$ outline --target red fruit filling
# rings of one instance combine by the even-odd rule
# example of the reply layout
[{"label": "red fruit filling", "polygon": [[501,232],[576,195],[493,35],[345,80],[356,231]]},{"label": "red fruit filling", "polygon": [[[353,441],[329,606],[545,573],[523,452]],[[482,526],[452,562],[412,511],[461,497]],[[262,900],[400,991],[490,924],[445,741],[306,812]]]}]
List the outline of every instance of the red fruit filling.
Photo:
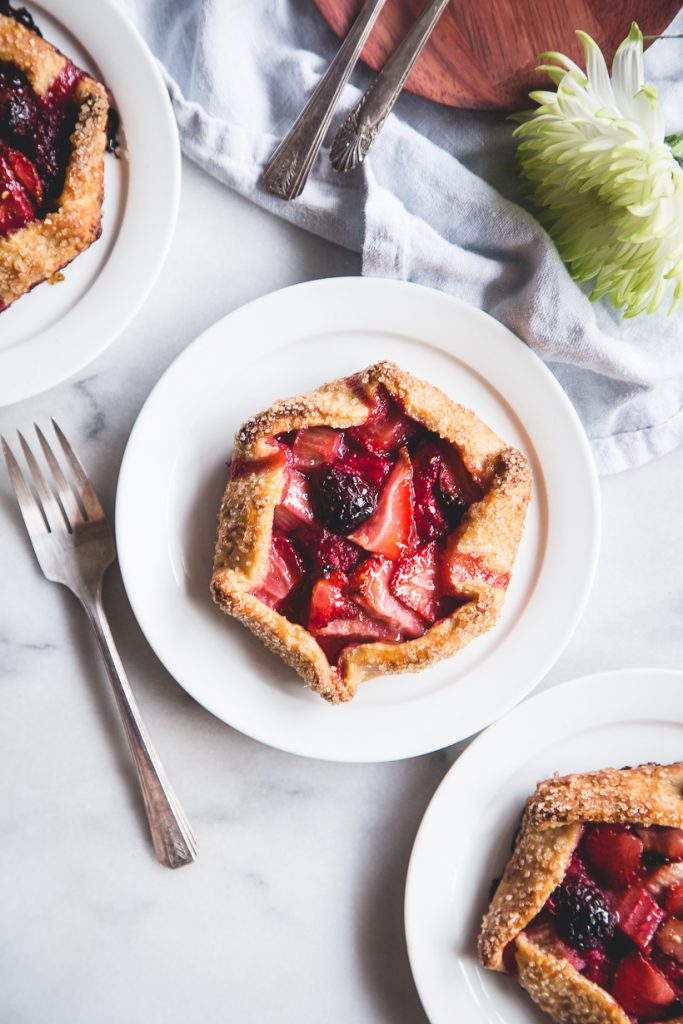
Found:
[{"label": "red fruit filling", "polygon": [[[665,1021],[683,1015],[683,858],[683,830],[665,828],[587,823],[563,881],[547,901],[537,918],[524,930],[527,937],[559,957],[567,960],[588,979],[610,993],[636,1024]],[[507,956],[506,968],[515,958]]]},{"label": "red fruit filling", "polygon": [[75,125],[78,106],[73,95],[83,73],[69,61],[43,96],[36,94],[24,72],[12,63],[0,62],[0,236],[15,231],[50,209],[61,192],[71,151],[70,138]]},{"label": "red fruit filling", "polygon": [[[270,568],[266,579],[254,594],[282,614],[309,629],[333,666],[349,646],[371,642],[398,643],[420,637],[437,621],[450,614],[464,600],[446,588],[442,572],[447,538],[458,528],[470,504],[482,496],[481,488],[468,472],[457,450],[410,418],[382,387],[369,400],[356,380],[351,382],[369,409],[365,424],[343,430],[325,426],[309,427],[272,437],[273,454],[257,461],[235,460],[230,471],[233,481],[266,468],[278,468],[285,474],[282,495],[275,512]],[[480,560],[464,555],[462,577],[494,576]],[[450,545],[449,564],[458,560],[457,545]]]}]

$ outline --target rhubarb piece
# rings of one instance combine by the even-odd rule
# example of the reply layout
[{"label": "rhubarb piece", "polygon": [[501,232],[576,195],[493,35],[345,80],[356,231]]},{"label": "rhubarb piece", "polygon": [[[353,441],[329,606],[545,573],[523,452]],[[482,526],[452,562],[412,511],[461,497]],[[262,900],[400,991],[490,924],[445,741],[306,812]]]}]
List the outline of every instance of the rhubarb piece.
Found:
[{"label": "rhubarb piece", "polygon": [[674,828],[660,828],[654,826],[647,828],[642,828],[637,830],[646,850],[656,853],[670,860],[683,860],[683,830]]},{"label": "rhubarb piece", "polygon": [[552,922],[544,922],[532,926],[525,930],[526,937],[536,945],[558,958],[567,960],[576,970],[581,971],[586,967],[587,959],[575,949],[561,940]]},{"label": "rhubarb piece", "polygon": [[292,448],[294,464],[297,469],[303,471],[309,471],[334,462],[341,456],[344,446],[344,436],[342,432],[326,426],[319,426],[301,429],[297,431]]},{"label": "rhubarb piece", "polygon": [[680,964],[683,964],[683,922],[674,918],[668,918],[657,931],[655,940],[658,947],[665,955],[675,960]]},{"label": "rhubarb piece", "polygon": [[349,535],[350,539],[368,551],[385,556],[391,559],[398,559],[413,548],[416,538],[414,510],[414,497],[412,479],[412,467],[407,451],[403,448],[396,463],[384,485],[374,514],[358,529]]},{"label": "rhubarb piece", "polygon": [[672,863],[665,863],[652,872],[645,881],[645,885],[648,890],[656,899],[661,900],[667,889],[674,886],[678,883],[683,883],[683,862],[674,862]]},{"label": "rhubarb piece", "polygon": [[667,891],[664,898],[664,905],[667,911],[675,917],[680,917],[683,913],[683,882],[675,882]]},{"label": "rhubarb piece", "polygon": [[304,575],[304,568],[303,563],[292,542],[287,538],[280,536],[273,536],[270,554],[269,568],[266,576],[255,594],[260,600],[274,608],[286,598],[292,590],[302,579]]},{"label": "rhubarb piece", "polygon": [[648,951],[652,943],[653,938],[659,926],[666,916],[665,912],[654,900],[646,888],[639,886],[633,886],[627,890],[615,905],[619,929],[644,952]]},{"label": "rhubarb piece", "polygon": [[276,507],[274,514],[274,525],[283,532],[288,532],[295,529],[303,524],[309,524],[313,522],[314,516],[308,483],[305,477],[295,470],[289,469],[280,505]]}]

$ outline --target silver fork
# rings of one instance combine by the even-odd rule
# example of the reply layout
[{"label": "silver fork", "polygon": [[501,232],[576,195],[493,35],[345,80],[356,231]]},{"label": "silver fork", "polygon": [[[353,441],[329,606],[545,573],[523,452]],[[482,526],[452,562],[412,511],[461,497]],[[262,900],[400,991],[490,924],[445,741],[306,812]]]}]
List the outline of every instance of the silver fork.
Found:
[{"label": "silver fork", "polygon": [[76,487],[69,484],[61,464],[40,428],[34,424],[38,439],[51,473],[52,487],[48,482],[27,441],[17,432],[35,490],[34,494],[5,438],[0,439],[9,474],[27,530],[45,578],[68,587],[80,601],[93,628],[105,663],[137,771],[156,856],[162,864],[174,868],[190,863],[197,857],[197,845],[188,821],[171,787],[145,726],[113,639],[102,601],[102,583],[105,571],[115,561],[116,553],[112,532],[98,498],[81,464],[57,423],[51,422]]},{"label": "silver fork", "polygon": [[354,169],[362,163],[398,99],[409,75],[450,0],[429,0],[407,34],[370,85],[360,100],[347,116],[338,130],[331,145],[329,159],[336,171],[345,172]]},{"label": "silver fork", "polygon": [[278,146],[265,167],[262,180],[267,189],[282,199],[291,200],[299,196],[302,192],[330,124],[340,96],[353,71],[365,43],[386,0],[367,0],[362,8],[338,52],[296,121]]}]

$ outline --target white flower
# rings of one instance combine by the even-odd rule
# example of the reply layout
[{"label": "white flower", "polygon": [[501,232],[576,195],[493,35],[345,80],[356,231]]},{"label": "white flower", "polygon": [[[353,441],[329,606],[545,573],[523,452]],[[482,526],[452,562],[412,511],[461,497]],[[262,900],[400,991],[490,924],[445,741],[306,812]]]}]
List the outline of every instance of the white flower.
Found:
[{"label": "white flower", "polygon": [[517,129],[519,162],[530,187],[527,194],[540,209],[539,215],[576,281],[593,281],[592,300],[606,295],[627,317],[659,308],[668,287],[673,287],[672,311],[683,296],[683,172],[666,140],[663,115],[654,86],[644,84],[642,35],[636,23],[614,56],[611,81],[605,61],[597,44],[586,34],[578,31],[585,53],[586,73],[562,53],[543,53],[541,69],[548,73],[558,90],[530,93],[538,108],[521,116],[522,123]]}]

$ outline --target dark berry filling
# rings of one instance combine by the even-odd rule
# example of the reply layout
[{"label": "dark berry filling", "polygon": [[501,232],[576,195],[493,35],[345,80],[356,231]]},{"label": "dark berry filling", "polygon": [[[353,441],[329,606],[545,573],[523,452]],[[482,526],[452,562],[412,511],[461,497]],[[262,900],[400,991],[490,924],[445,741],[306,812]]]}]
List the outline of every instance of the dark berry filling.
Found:
[{"label": "dark berry filling", "polygon": [[40,96],[35,93],[25,73],[12,63],[0,62],[0,235],[9,233],[53,209],[62,189],[71,151],[70,138],[75,125],[78,107],[73,94],[83,73],[68,61],[44,95]]},{"label": "dark berry filling", "polygon": [[[602,824],[587,824],[562,884],[551,895],[539,915],[524,929],[529,939],[572,963],[585,977],[610,993],[636,1024],[679,1018],[683,1013],[683,829]],[[514,943],[510,944],[503,962],[509,973],[515,973]]]},{"label": "dark berry filling", "polygon": [[[457,449],[407,416],[382,387],[371,398],[359,389],[370,410],[365,424],[341,431],[322,425],[273,437],[273,454],[267,461],[282,467],[286,478],[281,501],[275,511],[270,571],[256,594],[286,617],[306,627],[315,637],[332,665],[350,645],[376,641],[396,643],[419,637],[437,621],[451,614],[464,600],[445,577],[444,559],[460,581],[486,575],[488,571],[476,558],[449,548],[448,540],[460,524],[470,504],[480,499],[482,491],[464,464]],[[232,464],[233,480],[254,466],[249,462]],[[506,579],[490,576],[495,586],[506,586]]]}]

